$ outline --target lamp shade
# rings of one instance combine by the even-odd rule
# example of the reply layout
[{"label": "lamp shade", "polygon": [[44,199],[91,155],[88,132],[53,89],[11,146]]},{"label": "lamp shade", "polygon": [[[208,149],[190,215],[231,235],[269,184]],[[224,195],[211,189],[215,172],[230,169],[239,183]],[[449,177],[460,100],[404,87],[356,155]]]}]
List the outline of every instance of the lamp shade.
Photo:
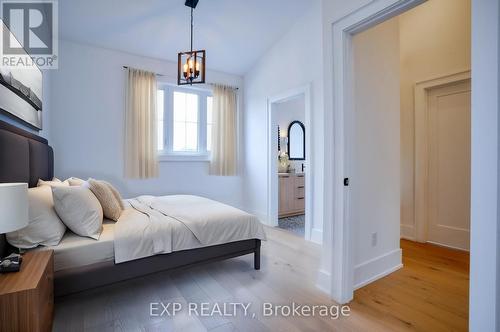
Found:
[{"label": "lamp shade", "polygon": [[0,233],[5,233],[14,231],[26,227],[29,221],[28,202],[28,185],[25,183],[0,183]]}]

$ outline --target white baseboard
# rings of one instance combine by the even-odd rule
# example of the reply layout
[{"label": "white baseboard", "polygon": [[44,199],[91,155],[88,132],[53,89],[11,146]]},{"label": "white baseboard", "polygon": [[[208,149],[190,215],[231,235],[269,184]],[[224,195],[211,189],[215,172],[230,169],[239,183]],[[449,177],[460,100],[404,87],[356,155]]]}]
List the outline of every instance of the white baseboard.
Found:
[{"label": "white baseboard", "polygon": [[323,234],[322,229],[313,228],[311,231],[310,241],[321,245],[323,240]]},{"label": "white baseboard", "polygon": [[400,227],[400,236],[401,238],[415,241],[416,237],[415,236],[415,228],[413,225],[409,225],[401,224]]},{"label": "white baseboard", "polygon": [[399,269],[403,266],[402,263],[402,249],[397,249],[382,255],[363,263],[356,266],[354,270],[354,288],[355,290],[362,287],[383,277]]},{"label": "white baseboard", "polygon": [[318,272],[318,278],[316,286],[319,289],[330,296],[331,292],[331,277],[330,273],[322,269],[321,268]]},{"label": "white baseboard", "polygon": [[278,226],[278,224],[277,220],[273,221],[269,220],[267,214],[260,213],[256,212],[251,213],[254,214],[259,220],[262,224],[272,227],[274,227]]},{"label": "white baseboard", "polygon": [[437,246],[439,246],[456,250],[462,251],[469,252],[469,250],[464,248],[454,246],[443,244],[436,242],[431,241],[427,241],[427,243],[429,243],[433,244]]}]

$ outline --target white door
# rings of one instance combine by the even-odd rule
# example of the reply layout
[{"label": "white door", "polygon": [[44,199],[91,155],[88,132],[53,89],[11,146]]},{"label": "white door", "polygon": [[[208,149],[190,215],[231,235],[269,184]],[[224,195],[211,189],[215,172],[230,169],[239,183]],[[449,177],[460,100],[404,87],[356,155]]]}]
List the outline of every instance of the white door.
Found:
[{"label": "white door", "polygon": [[434,88],[428,92],[429,155],[428,216],[428,241],[452,247],[469,250],[470,225],[470,177],[471,113],[471,93],[470,80]]}]

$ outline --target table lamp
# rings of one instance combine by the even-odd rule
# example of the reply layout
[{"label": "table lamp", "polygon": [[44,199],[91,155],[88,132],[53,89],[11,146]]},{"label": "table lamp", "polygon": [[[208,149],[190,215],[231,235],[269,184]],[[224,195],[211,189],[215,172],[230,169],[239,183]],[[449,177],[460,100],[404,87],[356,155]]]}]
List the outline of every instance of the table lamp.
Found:
[{"label": "table lamp", "polygon": [[[0,183],[0,234],[3,234],[21,229],[27,226],[29,222],[28,203],[28,185],[25,183]],[[11,260],[8,262],[1,262],[0,270],[16,270],[14,269],[8,269],[8,265],[13,261]],[[3,257],[3,248],[0,248],[0,258]],[[18,271],[20,262],[16,263]]]}]

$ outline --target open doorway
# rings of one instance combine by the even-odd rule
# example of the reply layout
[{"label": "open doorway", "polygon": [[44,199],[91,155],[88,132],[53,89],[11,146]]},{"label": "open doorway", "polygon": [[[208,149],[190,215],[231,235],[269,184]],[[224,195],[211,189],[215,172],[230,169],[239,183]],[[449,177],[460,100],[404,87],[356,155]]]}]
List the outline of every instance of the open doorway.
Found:
[{"label": "open doorway", "polygon": [[[432,244],[410,246],[408,241],[423,241],[418,236],[424,228],[427,241],[443,245],[467,250],[470,207],[470,81],[464,75],[470,75],[470,0],[416,1],[406,0],[389,5],[383,1],[375,1],[355,13],[333,24],[333,47],[336,51],[333,59],[332,104],[336,134],[332,151],[334,166],[332,177],[335,203],[331,213],[334,224],[332,255],[332,293],[337,301],[346,302],[352,300],[355,289],[360,289],[386,276],[401,276],[401,271],[408,272],[407,266],[416,266],[405,259],[405,253],[428,252]],[[466,323],[468,300],[468,252],[462,251],[428,259],[429,266],[437,259],[451,266],[457,262],[456,271],[460,271],[460,280],[453,284],[461,289],[442,296],[455,299],[452,304],[461,303],[461,309],[455,311],[452,321]],[[421,276],[407,279],[408,289],[435,290],[434,294],[415,294],[414,300],[418,302],[417,296],[430,297],[445,289],[450,290],[450,284],[412,285],[412,280],[429,280],[433,278]],[[418,114],[417,97],[423,90],[425,111],[422,116]],[[427,160],[422,159],[420,153],[422,146],[417,141],[425,136]],[[419,191],[424,192],[428,207],[427,211],[422,210]],[[422,227],[415,218],[424,214],[426,227]],[[431,275],[439,272],[442,267],[428,267]],[[433,280],[441,283],[449,277],[444,275]],[[420,171],[428,177],[425,182],[418,177]],[[458,241],[448,241],[455,235]],[[452,261],[457,256],[466,258]],[[417,253],[417,259],[426,257]],[[424,119],[425,126],[418,122]]]},{"label": "open doorway", "polygon": [[311,214],[310,203],[312,199],[311,180],[311,174],[310,131],[310,88],[307,86],[285,92],[268,100],[268,128],[269,134],[268,147],[269,151],[268,174],[269,187],[268,206],[268,224],[283,229],[307,240],[311,239]]},{"label": "open doorway", "polygon": [[[396,313],[398,318],[416,325],[421,321],[415,318],[423,314],[431,324],[451,326],[456,330],[467,329],[468,306],[470,202],[471,89],[470,84],[470,0],[430,0],[418,6],[369,27],[352,35],[351,81],[346,118],[346,163],[349,177],[347,217],[352,229],[352,251],[354,303],[365,302],[381,289],[379,285],[403,280],[404,289],[417,289],[408,303],[413,307],[425,306],[425,299],[429,299],[442,309],[443,315],[435,318],[433,306],[421,310]],[[407,294],[397,287],[389,287],[383,293],[400,302]],[[373,309],[384,312],[383,305],[374,304]]]},{"label": "open doorway", "polygon": [[274,113],[276,119],[278,134],[278,209],[278,227],[289,231],[301,237],[305,237],[305,169],[307,161],[305,157],[305,96],[302,93],[288,100],[276,103]]}]

